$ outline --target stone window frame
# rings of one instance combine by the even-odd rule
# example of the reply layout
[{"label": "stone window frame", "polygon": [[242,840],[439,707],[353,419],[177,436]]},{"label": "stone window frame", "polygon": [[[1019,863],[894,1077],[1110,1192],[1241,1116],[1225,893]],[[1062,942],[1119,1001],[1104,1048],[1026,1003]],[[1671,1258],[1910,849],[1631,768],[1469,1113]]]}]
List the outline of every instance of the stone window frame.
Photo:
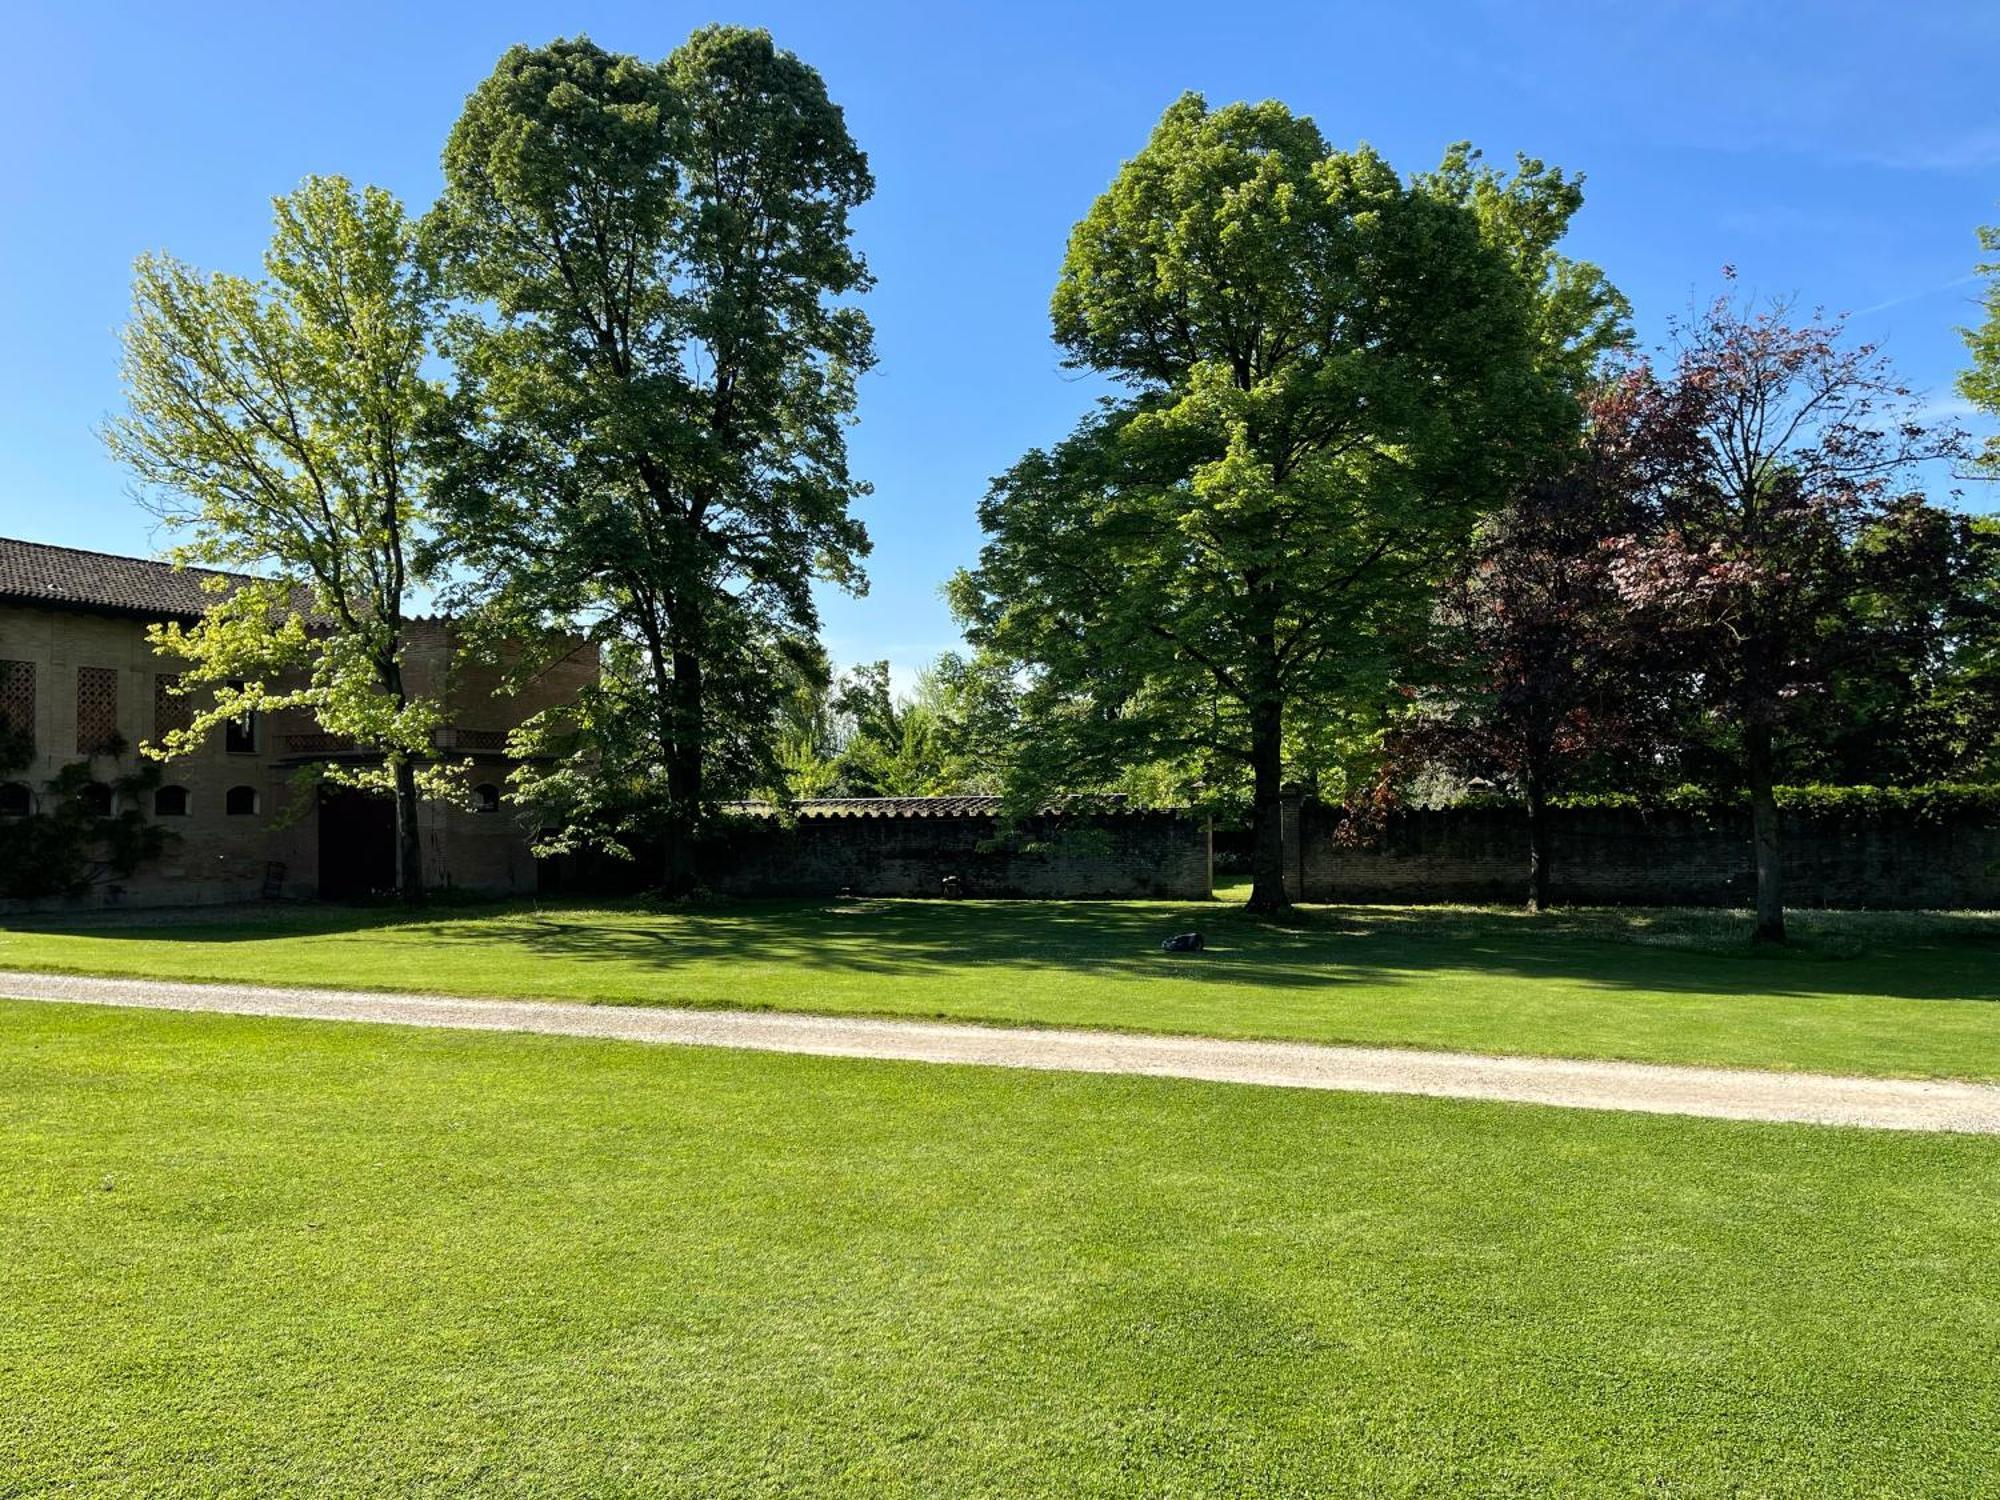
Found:
[{"label": "stone window frame", "polygon": [[224,808],[226,817],[253,817],[259,815],[261,808],[261,795],[256,787],[246,785],[238,785],[229,788],[225,796]]},{"label": "stone window frame", "polygon": [[[187,818],[192,816],[193,796],[188,788],[175,784],[158,786],[153,792],[153,817],[158,818]],[[166,804],[177,796],[178,808],[171,811]]]}]

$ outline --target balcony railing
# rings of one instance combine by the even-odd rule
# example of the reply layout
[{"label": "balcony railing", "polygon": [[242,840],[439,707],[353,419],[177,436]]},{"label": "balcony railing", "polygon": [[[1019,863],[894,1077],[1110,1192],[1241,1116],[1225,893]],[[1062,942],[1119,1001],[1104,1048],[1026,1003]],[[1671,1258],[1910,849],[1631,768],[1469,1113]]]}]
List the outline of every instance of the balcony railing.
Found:
[{"label": "balcony railing", "polygon": [[473,729],[456,726],[442,726],[434,733],[433,741],[436,748],[446,751],[478,751],[497,752],[506,750],[508,735],[507,730]]},{"label": "balcony railing", "polygon": [[[508,731],[500,729],[475,729],[449,725],[440,727],[433,732],[433,747],[442,752],[503,752],[507,749]],[[302,732],[283,735],[283,743],[288,754],[303,756],[352,754],[359,748],[351,737],[323,732]]]}]

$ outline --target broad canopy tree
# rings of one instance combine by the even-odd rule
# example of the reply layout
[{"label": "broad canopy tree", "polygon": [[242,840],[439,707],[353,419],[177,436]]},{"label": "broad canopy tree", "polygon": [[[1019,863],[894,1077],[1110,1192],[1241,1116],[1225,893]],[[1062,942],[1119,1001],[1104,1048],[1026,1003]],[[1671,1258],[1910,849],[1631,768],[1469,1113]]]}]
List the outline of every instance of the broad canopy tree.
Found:
[{"label": "broad canopy tree", "polygon": [[1912,496],[1903,497],[1862,529],[1848,561],[1856,589],[1844,617],[1837,673],[1817,713],[1810,703],[1794,774],[1840,784],[1990,783],[2000,778],[2000,518],[1969,514]]},{"label": "broad canopy tree", "polygon": [[394,797],[398,887],[407,901],[422,895],[423,876],[417,812],[420,786],[449,772],[429,762],[441,706],[410,691],[404,677],[405,621],[414,590],[425,581],[422,538],[428,481],[421,434],[441,395],[424,370],[438,305],[433,270],[416,228],[390,193],[322,176],[277,201],[264,281],[201,272],[167,255],[143,256],[135,272],[133,315],[123,334],[127,412],[105,428],[107,446],[135,473],[157,514],[188,537],[173,550],[178,560],[254,572],[258,580],[219,590],[200,622],[155,628],[154,644],[184,662],[182,689],[194,695],[190,721],[151,750],[167,757],[191,753],[227,721],[270,709],[305,708],[323,730],[382,757],[379,767],[327,767],[326,774]]},{"label": "broad canopy tree", "polygon": [[549,805],[570,839],[626,848],[636,836],[660,836],[667,850],[666,885],[685,890],[694,880],[695,839],[720,777],[741,787],[770,768],[785,661],[812,652],[815,578],[858,590],[868,538],[849,507],[866,489],[849,474],[845,437],[858,376],[872,361],[871,327],[850,300],[870,279],[849,238],[849,215],[873,190],[867,164],[817,73],[760,31],[711,26],[658,64],[608,52],[581,38],[510,51],[469,99],[444,152],[446,190],[433,215],[449,287],[463,303],[446,340],[460,377],[442,491],[467,591],[516,640],[579,628],[603,647],[606,682],[572,713],[542,721],[540,747],[564,754],[523,774],[523,795]]},{"label": "broad canopy tree", "polygon": [[1527,907],[1537,912],[1549,904],[1552,865],[1547,808],[1568,778],[1663,730],[1655,687],[1644,682],[1650,654],[1633,630],[1613,567],[1613,540],[1633,530],[1638,476],[1647,461],[1635,442],[1632,418],[1645,386],[1635,373],[1602,382],[1584,398],[1585,421],[1573,445],[1545,472],[1525,483],[1504,507],[1481,520],[1440,590],[1428,642],[1416,660],[1410,703],[1393,727],[1379,785],[1389,789],[1419,773],[1444,771],[1464,780],[1498,778],[1521,797],[1528,815]]},{"label": "broad canopy tree", "polygon": [[1626,793],[1675,780],[1751,796],[1762,939],[1782,937],[1782,867],[1775,785],[1780,775],[1855,783],[1977,778],[1987,763],[2000,707],[1991,690],[1997,541],[1989,524],[1898,491],[1924,459],[1954,457],[1960,439],[1911,419],[1908,396],[1872,349],[1847,347],[1837,323],[1791,321],[1782,305],[1759,313],[1721,300],[1679,330],[1668,376],[1634,363],[1592,392],[1580,442],[1561,468],[1480,524],[1463,567],[1446,583],[1414,705],[1390,736],[1389,791],[1421,769],[1500,778],[1523,796],[1529,816],[1530,908],[1546,902],[1549,865],[1544,808],[1559,779],[1596,774],[1595,784]]},{"label": "broad canopy tree", "polygon": [[1636,625],[1650,634],[1734,752],[1730,772],[1751,803],[1755,863],[1757,940],[1782,943],[1785,936],[1781,831],[1775,789],[1786,755],[1846,666],[1868,642],[1856,609],[1869,592],[1867,539],[1909,511],[1920,464],[1960,457],[1963,435],[1922,422],[1914,400],[1873,345],[1852,343],[1839,319],[1797,318],[1783,301],[1758,309],[1724,295],[1676,330],[1670,371],[1651,382],[1635,415],[1635,440],[1649,455],[1645,482],[1635,494],[1635,530],[1619,541],[1613,568]]},{"label": "broad canopy tree", "polygon": [[[996,481],[980,511],[988,537],[977,569],[954,580],[952,597],[977,647],[1023,674],[1015,781],[1031,795],[1096,788],[1139,761],[1173,762],[1188,781],[1250,781],[1255,831],[1253,909],[1285,906],[1280,792],[1288,777],[1325,765],[1349,723],[1378,702],[1398,657],[1427,626],[1434,584],[1475,516],[1494,507],[1571,420],[1564,373],[1582,340],[1613,338],[1623,311],[1601,279],[1562,270],[1551,248],[1575,206],[1575,185],[1531,162],[1509,182],[1458,151],[1435,180],[1403,181],[1373,150],[1333,151],[1313,123],[1276,103],[1211,108],[1193,94],[1171,105],[1146,145],[1075,228],[1053,302],[1054,333],[1071,366],[1108,376],[1126,387],[1054,449],[1032,452]],[[1548,277],[1591,288],[1588,317],[1559,336],[1542,303]]]}]

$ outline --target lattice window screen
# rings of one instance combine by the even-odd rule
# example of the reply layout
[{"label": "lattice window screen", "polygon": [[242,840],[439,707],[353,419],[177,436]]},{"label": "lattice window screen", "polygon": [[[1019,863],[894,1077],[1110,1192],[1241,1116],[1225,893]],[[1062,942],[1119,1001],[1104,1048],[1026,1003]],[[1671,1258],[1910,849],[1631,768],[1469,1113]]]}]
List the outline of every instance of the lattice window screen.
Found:
[{"label": "lattice window screen", "polygon": [[118,742],[117,668],[79,667],[77,677],[77,752],[84,754],[97,754],[109,749]]},{"label": "lattice window screen", "polygon": [[0,659],[0,720],[15,732],[32,736],[35,728],[35,666],[33,662]]},{"label": "lattice window screen", "polygon": [[193,718],[192,700],[189,696],[177,694],[173,691],[181,682],[177,675],[160,674],[155,677],[153,716],[155,742],[163,741],[170,732],[187,729]]}]

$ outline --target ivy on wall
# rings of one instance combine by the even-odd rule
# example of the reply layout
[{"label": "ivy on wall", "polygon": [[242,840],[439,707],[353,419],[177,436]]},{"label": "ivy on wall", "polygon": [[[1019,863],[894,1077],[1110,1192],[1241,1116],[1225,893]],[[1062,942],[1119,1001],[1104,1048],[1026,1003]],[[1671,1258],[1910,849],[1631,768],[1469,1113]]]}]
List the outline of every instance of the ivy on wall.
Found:
[{"label": "ivy on wall", "polygon": [[[2000,785],[1933,783],[1909,787],[1823,784],[1779,785],[1774,788],[1775,801],[1785,810],[1812,814],[1869,817],[1903,813],[1920,821],[1943,822],[1959,819],[1984,819],[2000,816]],[[1689,786],[1642,794],[1615,792],[1586,793],[1550,798],[1550,806],[1559,808],[1681,813],[1706,816],[1747,806],[1747,796],[1723,796],[1704,788]],[[1481,792],[1450,805],[1499,808],[1519,805],[1518,798]]]},{"label": "ivy on wall", "polygon": [[[158,857],[176,836],[149,820],[141,809],[161,778],[161,767],[151,762],[102,782],[95,777],[93,760],[70,762],[45,784],[38,810],[0,821],[0,898],[29,899],[83,895],[95,886],[130,877],[142,863]],[[0,782],[14,779],[33,762],[33,738],[0,715]],[[124,754],[123,742],[105,748],[115,761]]]}]

